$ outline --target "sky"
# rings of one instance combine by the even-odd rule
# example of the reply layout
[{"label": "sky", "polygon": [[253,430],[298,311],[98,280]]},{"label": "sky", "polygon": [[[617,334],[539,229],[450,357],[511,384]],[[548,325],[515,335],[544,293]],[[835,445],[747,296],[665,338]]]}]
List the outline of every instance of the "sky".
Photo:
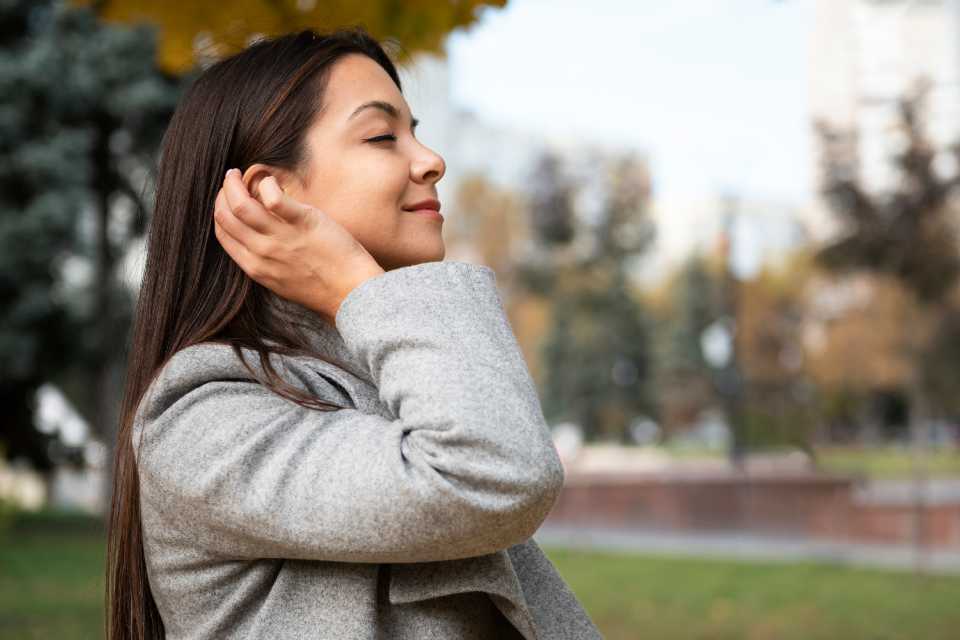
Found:
[{"label": "sky", "polygon": [[807,98],[809,36],[814,0],[510,0],[505,9],[485,8],[478,23],[449,37],[452,102],[489,122],[521,127],[548,136],[573,136],[618,148],[638,149],[649,155],[656,193],[662,196],[711,197],[723,192],[802,205],[812,196],[811,140]]}]

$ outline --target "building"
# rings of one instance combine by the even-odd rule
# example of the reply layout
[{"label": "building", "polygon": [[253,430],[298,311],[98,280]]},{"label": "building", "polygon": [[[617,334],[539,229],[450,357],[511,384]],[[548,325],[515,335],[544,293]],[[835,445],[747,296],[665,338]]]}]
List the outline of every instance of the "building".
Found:
[{"label": "building", "polygon": [[[919,80],[925,79],[932,83],[927,103],[927,130],[933,142],[942,148],[960,138],[960,0],[816,0],[814,26],[811,34],[810,87],[811,118],[857,133],[857,150],[863,182],[869,189],[889,189],[896,174],[888,160],[902,140],[896,134],[898,121],[897,101],[911,90]],[[818,163],[820,144],[815,140],[812,162]],[[818,191],[822,179],[818,168],[813,173]]]}]

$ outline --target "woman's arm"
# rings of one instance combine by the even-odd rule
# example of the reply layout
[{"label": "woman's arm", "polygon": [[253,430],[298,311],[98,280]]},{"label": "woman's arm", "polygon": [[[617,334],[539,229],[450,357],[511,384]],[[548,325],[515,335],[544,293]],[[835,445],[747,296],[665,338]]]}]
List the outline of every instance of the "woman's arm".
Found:
[{"label": "woman's arm", "polygon": [[[336,314],[336,326],[349,348],[366,364],[395,421],[349,409],[327,412],[306,409],[251,381],[224,380],[223,364],[193,364],[189,385],[171,384],[177,391],[164,397],[160,413],[148,411],[139,460],[143,498],[196,534],[197,544],[228,556],[293,558],[364,562],[414,562],[453,559],[491,553],[527,540],[540,525],[556,500],[563,483],[564,471],[546,425],[533,382],[503,309],[491,268],[460,262],[431,262],[396,269],[367,280],[348,294]],[[209,376],[195,369],[209,365]]]}]

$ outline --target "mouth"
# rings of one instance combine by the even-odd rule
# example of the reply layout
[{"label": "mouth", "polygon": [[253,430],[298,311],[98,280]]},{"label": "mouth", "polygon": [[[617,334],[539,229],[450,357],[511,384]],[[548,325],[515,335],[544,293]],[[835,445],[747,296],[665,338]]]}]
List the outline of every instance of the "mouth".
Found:
[{"label": "mouth", "polygon": [[435,199],[432,198],[404,206],[402,210],[412,213],[428,217],[442,222],[444,219],[440,213],[441,203]]},{"label": "mouth", "polygon": [[406,209],[405,212],[411,213],[428,218],[434,219],[441,222],[445,219],[437,210],[429,208],[424,208],[412,210]]}]

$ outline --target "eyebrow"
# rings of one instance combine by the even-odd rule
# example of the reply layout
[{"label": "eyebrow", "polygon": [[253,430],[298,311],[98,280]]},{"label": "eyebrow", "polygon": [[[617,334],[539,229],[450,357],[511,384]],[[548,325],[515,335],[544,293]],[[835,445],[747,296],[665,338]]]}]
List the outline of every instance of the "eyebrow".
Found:
[{"label": "eyebrow", "polygon": [[[379,100],[372,100],[359,105],[346,120],[352,119],[365,109],[372,108],[378,109],[384,112],[390,117],[394,119],[399,119],[400,115],[398,109],[391,103]],[[418,118],[411,118],[411,128],[415,128],[419,123]]]}]

